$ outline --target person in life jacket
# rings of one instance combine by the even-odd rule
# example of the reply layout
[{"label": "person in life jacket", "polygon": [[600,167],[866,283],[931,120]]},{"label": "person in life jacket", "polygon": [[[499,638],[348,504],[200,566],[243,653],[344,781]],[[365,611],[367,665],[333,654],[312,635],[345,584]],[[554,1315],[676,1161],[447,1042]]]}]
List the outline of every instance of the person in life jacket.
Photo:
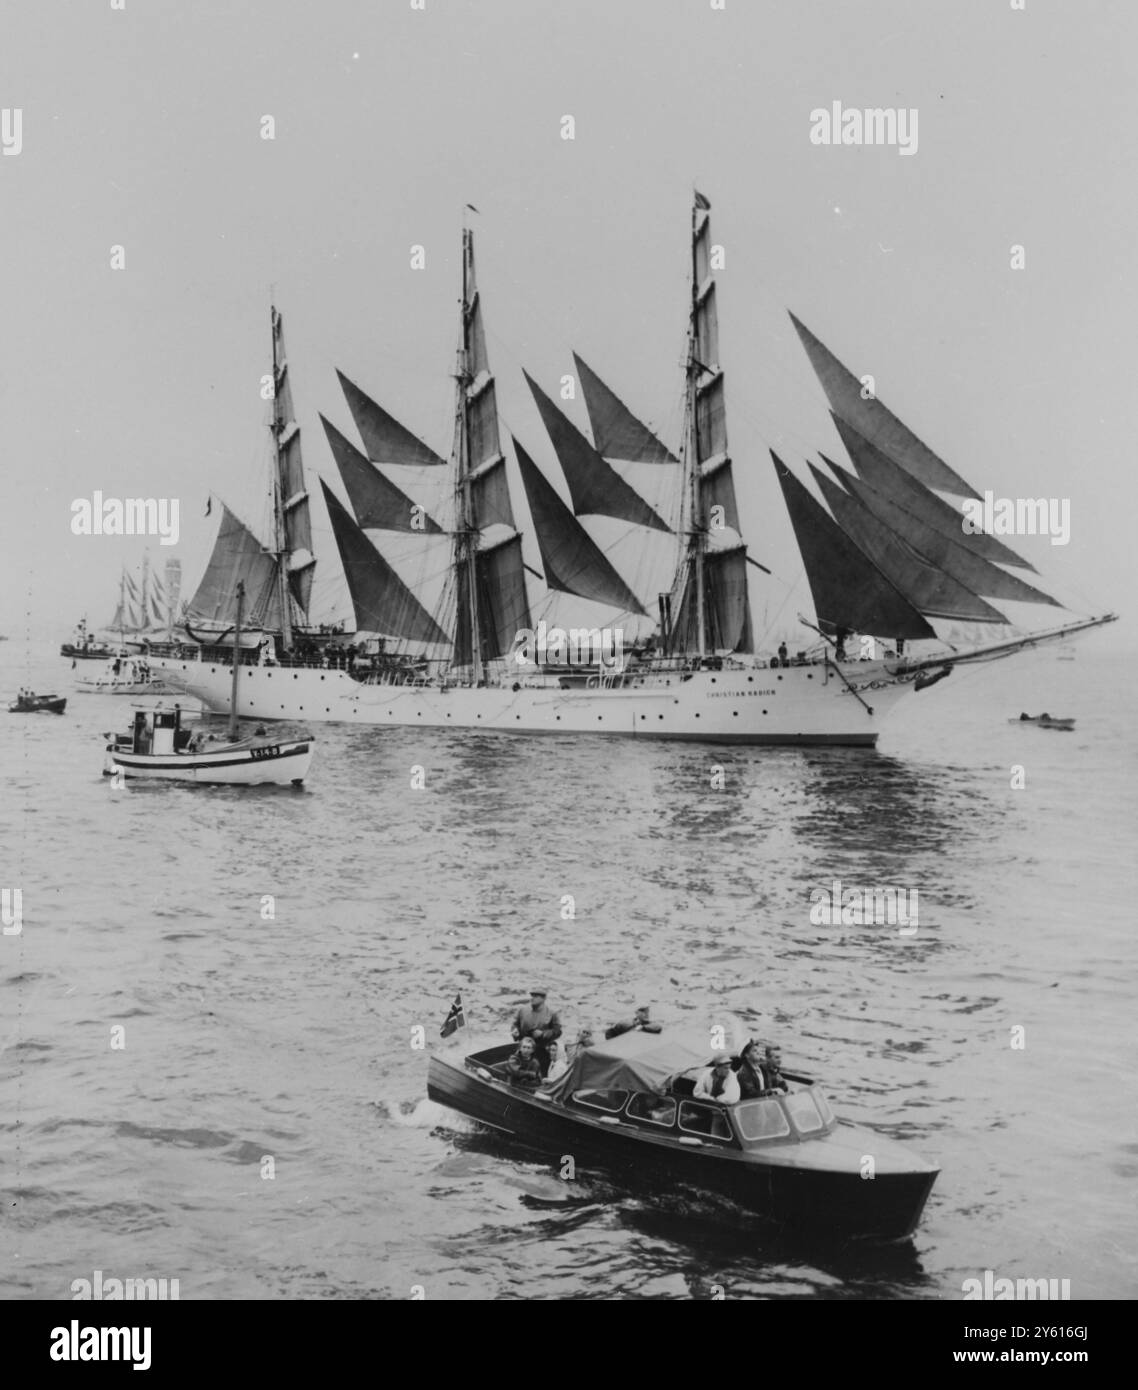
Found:
[{"label": "person in life jacket", "polygon": [[723,1052],[716,1054],[712,1066],[701,1073],[696,1081],[693,1091],[693,1098],[718,1100],[726,1104],[733,1104],[741,1099],[739,1081],[731,1069],[731,1058],[729,1053]]}]

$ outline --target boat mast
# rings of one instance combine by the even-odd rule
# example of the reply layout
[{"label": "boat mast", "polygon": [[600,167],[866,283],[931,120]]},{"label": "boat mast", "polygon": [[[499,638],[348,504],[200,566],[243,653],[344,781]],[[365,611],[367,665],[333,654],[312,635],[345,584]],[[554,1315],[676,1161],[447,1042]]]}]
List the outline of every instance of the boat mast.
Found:
[{"label": "boat mast", "polygon": [[282,643],[286,652],[292,648],[293,640],[290,595],[287,572],[288,556],[284,510],[286,499],[284,495],[285,476],[281,437],[287,423],[282,417],[279,395],[280,375],[277,345],[278,312],[274,304],[271,308],[271,325],[273,376],[273,411],[272,430],[274,445],[273,497],[274,537],[274,553],[282,626]]},{"label": "boat mast", "polygon": [[126,583],[126,569],[124,564],[121,570],[120,579],[119,631],[120,637],[120,648],[125,647],[125,605]]},{"label": "boat mast", "polygon": [[[462,339],[457,355],[456,374],[456,412],[454,450],[457,473],[456,492],[456,575],[465,571],[468,611],[466,618],[470,626],[472,677],[475,686],[482,684],[484,672],[482,658],[477,576],[477,549],[478,533],[475,524],[473,494],[470,475],[468,401],[470,378],[469,330],[470,322],[469,281],[468,270],[471,253],[471,232],[464,226],[462,233]],[[464,620],[460,612],[456,617],[456,625]]]},{"label": "boat mast", "polygon": [[703,368],[697,357],[699,292],[697,257],[697,221],[700,211],[699,205],[693,199],[691,227],[691,299],[686,370],[686,422],[684,462],[688,473],[689,501],[689,528],[688,561],[689,583],[693,581],[698,619],[698,653],[701,658],[706,655],[705,582],[706,523],[702,504],[698,431],[698,381]]},{"label": "boat mast", "polygon": [[145,632],[149,624],[150,573],[149,548],[144,551],[142,567],[139,629],[140,633]]},{"label": "boat mast", "polygon": [[234,634],[234,647],[231,689],[230,715],[228,735],[231,741],[236,741],[238,733],[238,698],[240,662],[241,650],[240,646],[245,590],[244,581],[239,581],[236,590],[236,610]]}]

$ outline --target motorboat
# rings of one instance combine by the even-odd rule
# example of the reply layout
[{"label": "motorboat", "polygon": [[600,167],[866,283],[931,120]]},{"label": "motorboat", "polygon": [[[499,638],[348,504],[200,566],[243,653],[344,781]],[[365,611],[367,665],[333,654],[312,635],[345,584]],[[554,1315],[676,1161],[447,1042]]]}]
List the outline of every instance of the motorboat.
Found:
[{"label": "motorboat", "polygon": [[1031,724],[1038,727],[1066,731],[1074,730],[1075,725],[1075,718],[1055,718],[1046,713],[1036,716],[1031,716],[1025,713],[1021,713],[1020,717],[1007,721],[1013,724]]},{"label": "motorboat", "polygon": [[131,778],[222,785],[302,784],[312,760],[313,738],[306,731],[289,737],[279,730],[269,737],[260,726],[250,737],[215,734],[203,729],[182,728],[182,709],[178,706],[136,710],[130,728],[122,735],[107,734],[103,773]]},{"label": "motorboat", "polygon": [[36,695],[29,692],[19,694],[15,702],[9,704],[8,713],[32,713],[47,712],[63,715],[67,703],[66,698],[54,694],[46,695]]},{"label": "motorboat", "polygon": [[532,1148],[557,1156],[572,1153],[579,1164],[593,1164],[641,1186],[663,1192],[681,1186],[710,1191],[778,1224],[882,1240],[904,1240],[915,1231],[939,1170],[895,1141],[835,1117],[819,1084],[802,1074],[783,1072],[788,1089],[729,1104],[693,1096],[698,1075],[714,1060],[705,1036],[665,1032],[656,1034],[634,1031],[577,1051],[565,1073],[531,1091],[510,1081],[505,1066],[516,1045],[496,1045],[465,1055],[432,1055],[428,1072],[428,1097]]}]

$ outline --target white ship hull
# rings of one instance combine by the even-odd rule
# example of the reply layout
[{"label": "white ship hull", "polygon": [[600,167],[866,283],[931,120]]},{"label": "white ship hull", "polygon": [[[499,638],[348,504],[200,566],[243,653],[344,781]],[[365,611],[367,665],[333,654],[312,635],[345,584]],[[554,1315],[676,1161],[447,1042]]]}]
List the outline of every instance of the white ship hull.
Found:
[{"label": "white ship hull", "polygon": [[[342,670],[256,666],[242,667],[237,713],[246,718],[485,730],[530,734],[583,734],[731,744],[875,746],[883,718],[912,686],[913,675],[898,679],[879,662],[846,665],[841,674],[821,665],[780,668],[736,668],[667,676],[654,675],[613,688],[589,689],[540,685],[464,686],[364,684]],[[197,698],[214,711],[228,710],[232,673],[228,665],[154,658],[151,663],[173,687]]]}]

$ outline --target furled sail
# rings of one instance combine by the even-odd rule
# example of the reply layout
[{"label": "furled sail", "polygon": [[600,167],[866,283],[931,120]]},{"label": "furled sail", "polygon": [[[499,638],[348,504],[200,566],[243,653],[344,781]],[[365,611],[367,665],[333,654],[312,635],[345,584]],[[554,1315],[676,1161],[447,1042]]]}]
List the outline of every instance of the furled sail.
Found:
[{"label": "furled sail", "polygon": [[[481,654],[484,661],[503,656],[512,650],[519,632],[532,626],[526,588],[520,535],[515,534],[499,544],[477,551],[475,558],[475,567],[481,635]],[[468,570],[461,566],[457,571],[458,614],[454,658],[457,665],[469,665],[472,661],[469,614]]]},{"label": "furled sail", "polygon": [[845,491],[819,469],[811,465],[812,474],[832,515],[844,531],[901,593],[925,616],[949,620],[1006,623],[1007,617],[936,566],[931,564],[902,537],[885,525],[858,499]]},{"label": "furled sail", "polygon": [[929,562],[942,570],[974,593],[993,599],[1060,606],[1056,600],[977,555],[956,539],[950,539],[823,455],[824,461],[847,490],[859,500],[888,527],[900,534]]},{"label": "furled sail", "polygon": [[934,453],[899,419],[877,399],[862,399],[862,383],[792,313],[791,319],[835,414],[850,424],[915,478],[928,487],[971,498],[979,496],[967,482]]},{"label": "furled sail", "polygon": [[442,529],[424,510],[389,480],[334,426],[321,413],[320,418],[357,522],[361,528],[428,534],[440,534]]},{"label": "furled sail", "polygon": [[516,439],[513,442],[540,552],[548,588],[607,604],[629,613],[646,614],[639,601]]},{"label": "furled sail", "polygon": [[[703,557],[705,602],[705,645],[709,650],[748,653],[754,650],[747,582],[745,547],[737,546],[727,550],[706,552]],[[670,643],[671,650],[698,650],[698,616],[695,603],[696,585],[693,577],[688,575]]]},{"label": "furled sail", "polygon": [[328,486],[322,480],[321,485],[343,567],[359,630],[376,633],[389,638],[435,644],[447,644],[449,639],[364,533]]},{"label": "furled sail", "polygon": [[705,523],[740,531],[731,460],[728,451],[723,372],[719,364],[719,333],[710,226],[710,211],[696,203],[692,244],[693,272],[693,348],[697,373],[695,387],[695,442],[701,482],[701,500]]},{"label": "furled sail", "polygon": [[341,372],[337,371],[342,389],[368,457],[374,463],[413,465],[444,465],[444,460],[373,401]]},{"label": "furled sail", "polygon": [[867,483],[944,535],[989,561],[1035,571],[1035,567],[987,532],[970,534],[962,528],[963,512],[926,488],[853,427],[831,411],[832,417],[857,472]]},{"label": "furled sail", "polygon": [[620,399],[574,351],[573,357],[588,413],[596,450],[607,459],[648,463],[676,463],[676,459],[661,441],[638,419],[628,409]]},{"label": "furled sail", "polygon": [[771,454],[807,574],[820,627],[834,632],[840,628],[877,636],[910,639],[933,638],[937,635],[921,614],[856,545],[772,450]]},{"label": "furled sail", "polygon": [[277,447],[277,482],[284,533],[281,539],[288,558],[284,560],[291,594],[306,618],[317,561],[313,555],[309,496],[304,476],[299,429],[292,400],[281,315],[275,308],[272,312],[275,379],[273,426]]},{"label": "furled sail", "polygon": [[527,373],[523,373],[532,393],[568,484],[574,511],[578,516],[591,514],[607,516],[666,532],[671,529],[640,496],[606,461]]},{"label": "furled sail", "polygon": [[277,583],[277,567],[272,554],[264,549],[255,535],[223,503],[221,525],[207,568],[187,607],[188,616],[193,620],[233,624],[236,619],[237,601],[236,592],[239,581],[245,584],[245,624],[250,627],[258,625],[270,630],[280,630],[282,624],[280,606],[280,589]]}]

